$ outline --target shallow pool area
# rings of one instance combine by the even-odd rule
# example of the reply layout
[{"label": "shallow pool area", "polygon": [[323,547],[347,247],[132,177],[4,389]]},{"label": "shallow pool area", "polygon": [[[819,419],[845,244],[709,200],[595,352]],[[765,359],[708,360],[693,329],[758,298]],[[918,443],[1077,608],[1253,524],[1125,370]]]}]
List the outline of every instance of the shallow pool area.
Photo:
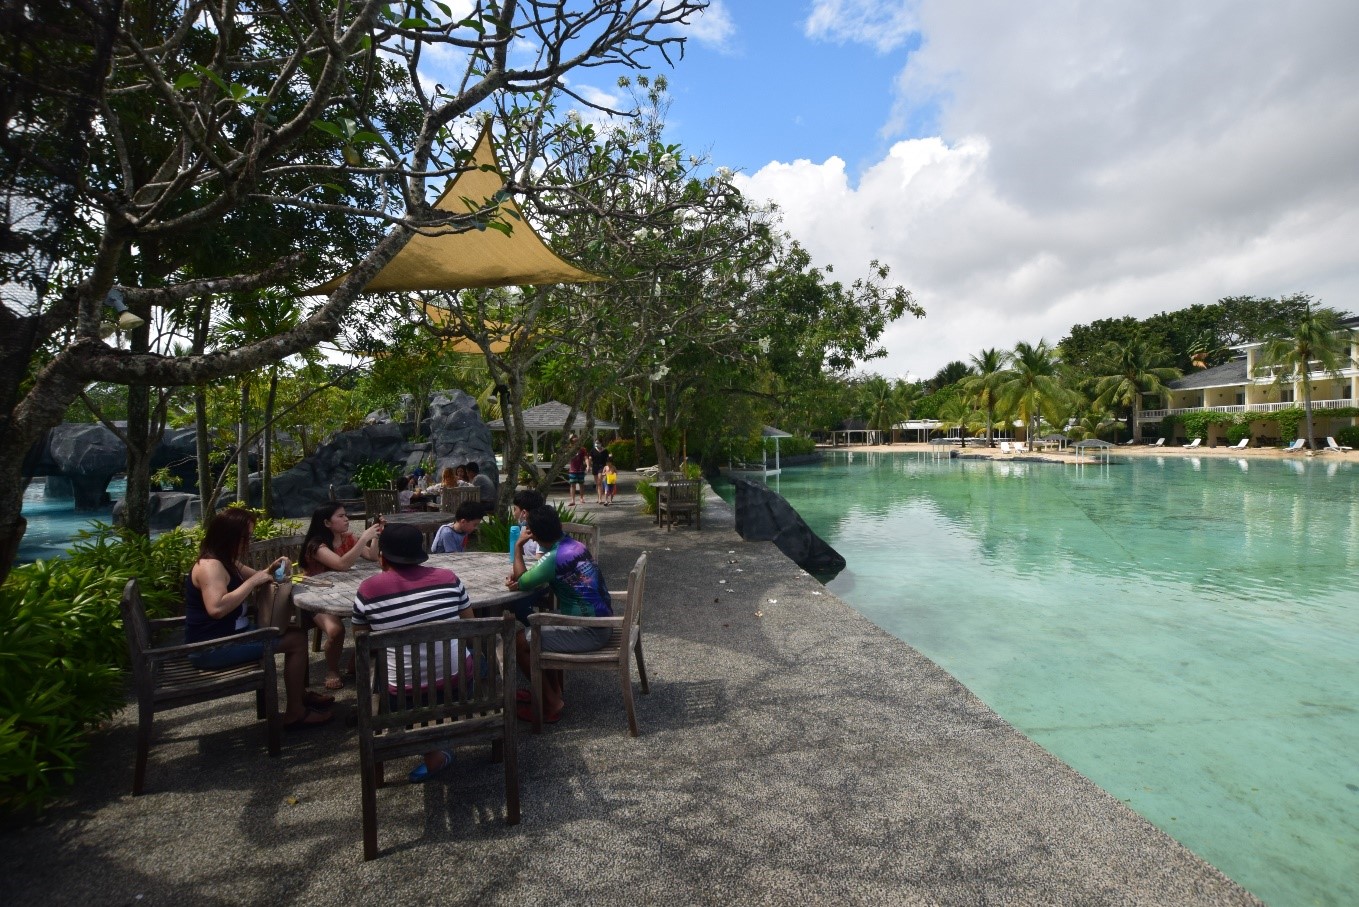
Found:
[{"label": "shallow pool area", "polygon": [[828,587],[884,628],[936,661],[1023,732],[1273,905],[1359,903],[1359,617],[1353,589],[1359,561],[1359,466],[1335,457],[1283,461],[1219,457],[1144,457],[1084,466],[1006,461],[932,459],[928,454],[832,454],[820,465],[788,469],[770,482],[849,563]]},{"label": "shallow pool area", "polygon": [[[22,514],[29,522],[18,551],[17,563],[29,563],[40,559],[47,560],[63,557],[80,530],[91,528],[95,521],[107,523],[111,521],[112,506],[94,513],[75,513],[73,498],[48,499],[44,493],[44,482],[39,478],[28,485],[23,495]],[[114,501],[120,500],[125,491],[125,479],[119,478],[109,482],[108,493]]]}]

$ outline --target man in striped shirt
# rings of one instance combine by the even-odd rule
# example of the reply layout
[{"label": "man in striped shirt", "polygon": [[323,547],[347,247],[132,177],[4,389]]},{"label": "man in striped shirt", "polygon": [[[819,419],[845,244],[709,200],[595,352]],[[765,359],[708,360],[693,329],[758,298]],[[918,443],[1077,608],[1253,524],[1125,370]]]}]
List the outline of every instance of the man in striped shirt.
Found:
[{"label": "man in striped shirt", "polygon": [[[379,558],[381,572],[363,581],[358,588],[353,608],[352,621],[356,632],[390,630],[435,621],[473,616],[465,588],[455,573],[447,569],[421,566],[427,558],[420,530],[412,524],[390,523],[385,526],[379,538]],[[408,775],[413,784],[422,782],[449,767],[453,758],[451,751],[434,751],[425,754],[423,763]],[[396,679],[396,652],[389,648],[386,653],[389,683]],[[395,695],[409,695],[413,688],[404,691],[391,687],[388,692]],[[443,664],[436,666],[436,676],[442,676]],[[456,675],[461,665],[454,665],[450,674]],[[406,663],[410,665],[410,652],[407,646]]]}]

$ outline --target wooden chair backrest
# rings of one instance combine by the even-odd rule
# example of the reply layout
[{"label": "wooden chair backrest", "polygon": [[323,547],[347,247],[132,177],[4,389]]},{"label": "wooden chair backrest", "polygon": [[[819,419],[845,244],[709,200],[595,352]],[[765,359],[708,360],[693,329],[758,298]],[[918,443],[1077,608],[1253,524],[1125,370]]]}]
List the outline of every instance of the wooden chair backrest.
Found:
[{"label": "wooden chair backrest", "polygon": [[304,538],[301,534],[252,542],[249,546],[245,560],[246,564],[256,570],[263,569],[274,562],[279,556],[286,556],[294,566],[300,562],[301,546]]},{"label": "wooden chair backrest", "polygon": [[454,513],[459,505],[465,501],[479,503],[481,499],[481,489],[475,486],[461,486],[463,487],[445,488],[440,491],[440,512]]},{"label": "wooden chair backrest", "polygon": [[149,692],[154,686],[151,664],[144,654],[152,647],[151,632],[137,580],[132,578],[126,583],[120,603],[124,629],[128,645],[134,682],[138,690]]},{"label": "wooden chair backrest", "polygon": [[670,482],[667,497],[667,505],[671,507],[691,506],[698,506],[702,482],[695,480],[679,480]]},{"label": "wooden chair backrest", "polygon": [[627,584],[627,600],[624,613],[624,646],[634,643],[635,628],[641,627],[643,603],[648,556],[647,552],[642,552],[629,574]]},{"label": "wooden chair backrest", "polygon": [[600,555],[600,532],[598,526],[576,523],[563,523],[562,528],[564,535],[575,539],[584,543],[594,560],[598,562]]},{"label": "wooden chair backrest", "polygon": [[369,519],[374,520],[376,516],[391,514],[398,512],[398,493],[391,489],[370,489],[363,492],[365,509]]},{"label": "wooden chair backrest", "polygon": [[[506,712],[514,711],[516,619],[508,611],[500,617],[436,621],[395,630],[356,634],[360,748],[373,747],[379,758],[430,751],[442,740],[492,738],[502,735]],[[390,650],[395,668],[389,667],[387,655]],[[444,725],[442,734],[428,725]]]}]

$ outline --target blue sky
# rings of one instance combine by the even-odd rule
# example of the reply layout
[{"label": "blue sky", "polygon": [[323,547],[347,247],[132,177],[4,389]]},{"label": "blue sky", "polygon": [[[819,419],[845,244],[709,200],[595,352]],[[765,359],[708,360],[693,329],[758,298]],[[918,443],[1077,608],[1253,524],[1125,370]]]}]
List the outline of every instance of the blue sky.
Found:
[{"label": "blue sky", "polygon": [[[986,0],[721,0],[690,27],[686,57],[666,73],[674,98],[670,119],[674,139],[735,170],[742,192],[780,205],[785,228],[842,280],[862,275],[875,257],[927,308],[927,318],[899,323],[884,338],[890,355],[867,366],[883,374],[928,376],[949,361],[1022,341],[1059,341],[1073,324],[1132,314],[1140,317],[1241,294],[1268,296],[1304,291],[1334,307],[1359,312],[1359,15],[1355,0],[1144,0],[1140,3]],[[614,90],[601,74],[599,91]]]}]

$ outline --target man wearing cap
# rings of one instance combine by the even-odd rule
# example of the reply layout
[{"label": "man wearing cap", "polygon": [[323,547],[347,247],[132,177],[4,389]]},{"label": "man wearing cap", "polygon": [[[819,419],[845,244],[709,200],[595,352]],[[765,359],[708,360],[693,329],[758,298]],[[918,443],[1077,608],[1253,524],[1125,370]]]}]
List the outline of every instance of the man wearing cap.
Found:
[{"label": "man wearing cap", "polygon": [[[421,566],[427,559],[421,531],[412,524],[388,523],[379,537],[379,560],[381,572],[364,580],[358,587],[353,609],[352,622],[356,632],[391,630],[434,621],[473,616],[465,588],[455,573],[448,569]],[[424,761],[409,774],[410,782],[419,783],[448,768],[454,758],[450,750],[425,753]],[[396,652],[389,648],[387,654],[389,678],[396,678]],[[443,664],[436,664],[436,672],[442,674]],[[406,662],[410,664],[410,653],[406,652]],[[442,657],[442,651],[436,650],[437,657]]]}]

